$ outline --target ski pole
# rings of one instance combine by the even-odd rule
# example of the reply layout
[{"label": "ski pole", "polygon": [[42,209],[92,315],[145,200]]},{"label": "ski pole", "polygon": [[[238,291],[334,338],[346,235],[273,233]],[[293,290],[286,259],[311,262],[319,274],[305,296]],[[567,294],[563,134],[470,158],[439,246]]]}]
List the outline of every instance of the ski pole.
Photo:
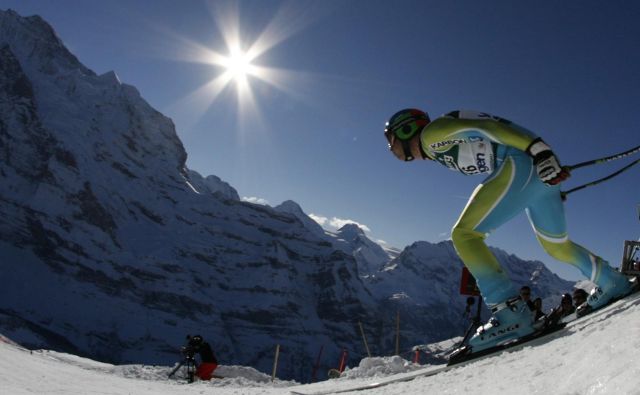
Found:
[{"label": "ski pole", "polygon": [[574,192],[588,187],[593,186],[610,179],[618,175],[627,170],[636,164],[640,163],[640,159],[639,159],[632,162],[615,172],[607,176],[588,183],[582,185],[571,189],[567,191],[561,192],[562,199],[565,200],[567,195]]},{"label": "ski pole", "polygon": [[596,164],[604,163],[615,160],[620,159],[633,154],[640,151],[640,145],[624,152],[613,155],[597,159],[586,161],[574,165],[568,166],[565,167],[570,171],[579,168]]}]

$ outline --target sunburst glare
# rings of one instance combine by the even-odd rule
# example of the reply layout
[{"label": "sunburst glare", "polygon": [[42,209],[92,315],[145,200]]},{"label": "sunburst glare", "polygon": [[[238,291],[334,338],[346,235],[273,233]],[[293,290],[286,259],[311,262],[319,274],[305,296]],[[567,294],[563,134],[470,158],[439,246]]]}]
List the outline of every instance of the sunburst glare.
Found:
[{"label": "sunburst glare", "polygon": [[177,60],[193,63],[208,64],[220,70],[212,80],[206,82],[182,98],[176,105],[181,108],[188,108],[193,115],[193,122],[202,117],[218,97],[229,88],[235,88],[237,99],[238,109],[245,117],[250,109],[252,115],[261,118],[257,100],[253,92],[252,85],[259,81],[287,94],[293,94],[294,89],[290,80],[300,78],[300,73],[258,64],[259,58],[273,48],[304,28],[316,17],[310,10],[293,7],[293,3],[280,8],[255,40],[249,45],[242,40],[238,4],[223,2],[209,2],[212,17],[226,47],[222,52],[178,35],[172,34],[179,42]]}]

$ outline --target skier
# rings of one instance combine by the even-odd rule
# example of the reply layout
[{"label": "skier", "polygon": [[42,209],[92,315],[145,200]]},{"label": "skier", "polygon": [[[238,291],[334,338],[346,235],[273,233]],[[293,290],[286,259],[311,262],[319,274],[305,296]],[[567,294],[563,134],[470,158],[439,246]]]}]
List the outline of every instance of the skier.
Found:
[{"label": "skier", "polygon": [[568,171],[562,168],[556,155],[542,139],[523,127],[504,119],[484,113],[464,110],[451,112],[432,121],[426,112],[416,109],[404,109],[394,114],[387,123],[384,133],[392,153],[400,160],[407,161],[418,159],[437,161],[450,169],[467,175],[486,174],[487,178],[475,189],[462,213],[453,227],[451,237],[457,253],[476,280],[486,305],[492,309],[492,316],[488,323],[479,329],[469,342],[473,351],[480,351],[535,332],[532,313],[523,300],[517,297],[518,293],[504,270],[484,242],[487,235],[522,211],[526,211],[538,240],[547,253],[553,257],[576,267],[597,286],[588,297],[586,304],[594,309],[630,292],[632,286],[627,277],[612,269],[606,261],[573,242],[568,238],[559,184],[569,177]]}]

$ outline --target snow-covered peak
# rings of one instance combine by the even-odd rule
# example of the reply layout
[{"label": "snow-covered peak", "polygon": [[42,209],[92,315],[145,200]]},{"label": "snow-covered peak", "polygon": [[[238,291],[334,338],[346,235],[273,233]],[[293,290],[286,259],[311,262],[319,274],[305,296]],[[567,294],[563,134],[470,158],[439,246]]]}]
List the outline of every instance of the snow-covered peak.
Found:
[{"label": "snow-covered peak", "polygon": [[325,238],[325,232],[323,228],[315,221],[305,213],[298,203],[291,200],[286,200],[279,205],[273,208],[277,211],[294,215],[297,218],[301,221],[304,227],[316,235]]},{"label": "snow-covered peak", "polygon": [[304,212],[299,204],[292,200],[286,200],[274,208],[279,211],[283,212],[287,212],[293,214],[297,216],[307,216]]},{"label": "snow-covered peak", "polygon": [[337,231],[338,235],[346,241],[352,242],[358,239],[366,238],[364,230],[356,224],[352,223],[346,224]]},{"label": "snow-covered peak", "polygon": [[349,253],[355,257],[358,265],[359,274],[362,276],[368,276],[378,271],[393,258],[393,253],[384,249],[377,243],[369,239],[362,228],[355,224],[349,223],[340,228],[333,236],[334,245],[338,248]]},{"label": "snow-covered peak", "polygon": [[235,188],[223,181],[218,177],[214,175],[210,175],[204,178],[195,170],[188,170],[189,181],[198,193],[206,193],[220,196],[224,198],[239,201],[240,198]]},{"label": "snow-covered peak", "polygon": [[[461,297],[458,293],[463,264],[457,254],[451,241],[432,243],[421,241],[408,246],[398,257],[390,261],[376,277],[373,286],[377,295],[386,295],[391,300],[400,290],[396,284],[406,284],[402,290],[405,296],[424,304],[430,304],[439,301],[448,300],[454,309],[463,310],[465,298]],[[491,248],[497,259],[506,270],[516,289],[523,285],[530,286],[534,295],[543,298],[545,309],[555,306],[563,292],[570,292],[575,283],[561,279],[540,262],[522,260],[516,256],[495,248]]]},{"label": "snow-covered peak", "polygon": [[75,56],[68,51],[51,27],[38,16],[24,18],[12,11],[0,11],[0,45],[14,57],[33,88],[40,123],[44,129],[55,132],[59,148],[72,155],[77,170],[92,178],[105,172],[102,165],[119,170],[125,179],[144,178],[151,181],[162,178],[161,174],[178,174],[183,171],[186,160],[186,153],[171,120],[152,108],[140,95],[134,87],[121,83],[114,71],[99,76],[81,64]]},{"label": "snow-covered peak", "polygon": [[51,26],[38,15],[22,17],[14,11],[10,9],[6,11],[0,10],[0,35],[18,57],[33,60],[38,59],[40,71],[50,74],[54,74],[72,70],[77,70],[84,74],[95,75],[93,72],[80,63],[78,59],[66,48]]},{"label": "snow-covered peak", "polygon": [[404,250],[399,258],[406,260],[409,260],[417,258],[428,257],[435,259],[457,259],[457,254],[451,242],[447,242],[445,241],[437,243],[432,243],[424,241],[418,241],[413,243]]},{"label": "snow-covered peak", "polygon": [[120,80],[120,79],[115,72],[116,71],[109,71],[99,76],[98,77],[99,80],[104,82],[107,84],[116,85],[120,85],[122,84]]}]

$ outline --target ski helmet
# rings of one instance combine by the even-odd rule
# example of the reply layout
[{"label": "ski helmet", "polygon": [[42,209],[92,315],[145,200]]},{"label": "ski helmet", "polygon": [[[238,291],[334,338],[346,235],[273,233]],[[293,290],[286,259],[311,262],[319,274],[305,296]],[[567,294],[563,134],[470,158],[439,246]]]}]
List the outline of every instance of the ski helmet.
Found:
[{"label": "ski helmet", "polygon": [[[384,132],[388,142],[389,149],[393,151],[394,145],[397,140],[401,142],[405,161],[412,161],[414,158],[409,145],[409,140],[419,134],[422,130],[430,121],[428,114],[422,110],[409,108],[401,110],[395,113],[386,124]],[[400,157],[394,152],[396,156]]]}]

